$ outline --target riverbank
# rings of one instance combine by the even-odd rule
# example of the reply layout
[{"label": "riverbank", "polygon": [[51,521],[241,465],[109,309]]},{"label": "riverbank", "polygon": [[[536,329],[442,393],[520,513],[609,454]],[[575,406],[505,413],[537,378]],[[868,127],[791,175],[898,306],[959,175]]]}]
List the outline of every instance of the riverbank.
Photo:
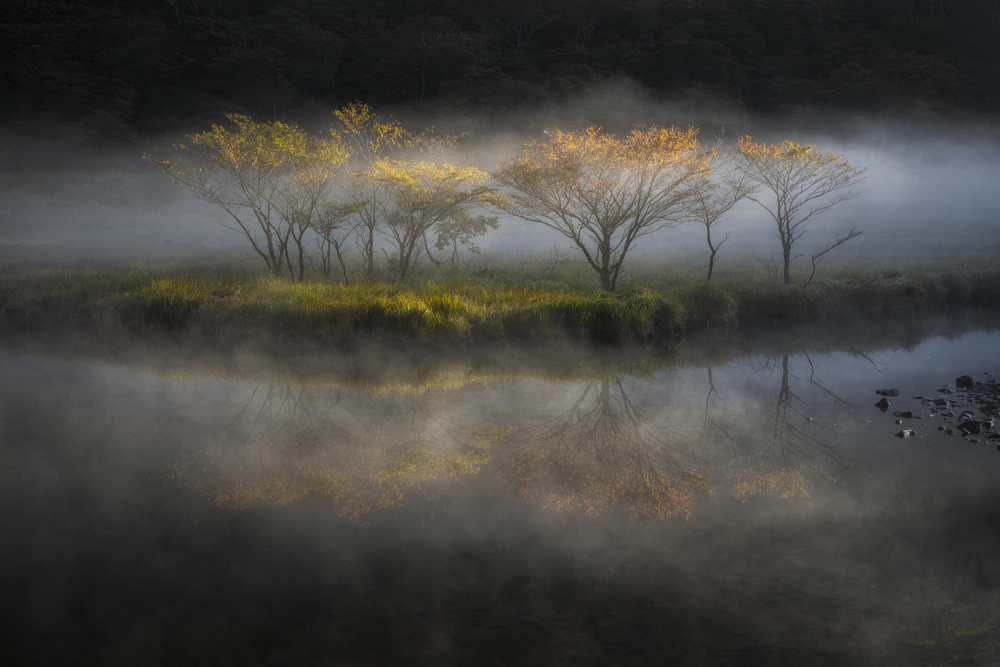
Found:
[{"label": "riverbank", "polygon": [[784,286],[775,278],[734,274],[709,283],[690,280],[663,281],[651,286],[635,283],[610,294],[573,281],[528,281],[483,270],[400,284],[378,282],[349,285],[320,279],[297,283],[269,278],[246,268],[193,266],[74,270],[37,270],[0,275],[0,318],[6,325],[29,330],[68,328],[125,335],[161,333],[190,335],[220,342],[312,340],[317,342],[383,339],[446,341],[567,337],[600,342],[666,340],[714,332],[808,323],[841,322],[846,318],[864,320],[1000,305],[1000,270],[984,269],[935,273],[888,271],[873,276],[841,270],[803,285]]}]

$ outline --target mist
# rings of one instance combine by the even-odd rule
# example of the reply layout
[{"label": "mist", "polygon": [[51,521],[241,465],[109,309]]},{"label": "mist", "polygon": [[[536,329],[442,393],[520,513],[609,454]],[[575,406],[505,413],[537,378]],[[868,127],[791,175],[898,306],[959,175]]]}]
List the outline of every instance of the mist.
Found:
[{"label": "mist", "polygon": [[[164,291],[142,301],[120,294],[61,304],[50,274],[70,282],[146,264],[201,275],[243,262],[263,270],[244,237],[225,227],[221,211],[178,186],[143,154],[171,160],[185,133],[143,137],[130,144],[102,144],[77,131],[24,124],[0,130],[0,334],[0,632],[0,662],[15,664],[455,664],[803,665],[996,664],[1000,639],[1000,533],[995,519],[1000,469],[1000,316],[990,307],[963,307],[942,297],[930,308],[875,300],[867,310],[818,297],[797,285],[766,293],[781,306],[805,294],[806,307],[753,317],[735,307],[718,318],[649,324],[647,335],[563,327],[551,313],[514,331],[475,330],[463,314],[452,328],[391,329],[367,303],[345,328],[325,311],[333,283],[307,264],[307,279],[242,310],[241,274],[206,295]],[[398,106],[380,111],[408,127],[464,136],[448,158],[489,172],[547,131],[597,125],[621,135],[637,124],[700,126],[703,145],[751,134],[758,141],[812,144],[867,169],[863,195],[816,216],[795,249],[807,257],[855,226],[865,233],[825,261],[872,273],[908,266],[944,272],[996,264],[1000,133],[988,122],[836,112],[753,114],[730,99],[701,91],[667,102],[625,80],[595,87],[571,100],[507,114]],[[476,239],[481,255],[458,254],[478,293],[488,293],[493,267],[534,258],[577,259],[580,251],[561,234],[503,215],[501,228]],[[759,268],[782,253],[772,219],[746,199],[712,226],[722,239],[719,266]],[[704,227],[692,224],[645,236],[630,258],[656,274],[677,270],[701,284],[707,256]],[[429,278],[438,309],[460,308],[441,272]],[[301,113],[299,126],[324,133],[333,119],[326,109]],[[666,314],[697,310],[713,293],[691,290]],[[539,289],[573,292],[553,272]],[[360,262],[351,242],[348,255],[352,282]],[[891,394],[889,408],[877,408],[878,389]],[[300,296],[312,310],[282,309]]]},{"label": "mist", "polygon": [[[227,371],[190,361],[184,347],[133,346],[130,362],[114,351],[71,354],[69,360],[38,355],[38,343],[0,352],[4,543],[4,655],[49,664],[72,658],[120,665],[155,659],[173,665],[207,655],[222,663],[273,664],[277,656],[374,664],[392,661],[461,664],[488,652],[502,662],[542,665],[569,654],[580,662],[715,664],[753,657],[769,664],[887,664],[988,650],[998,616],[997,533],[987,522],[996,503],[996,450],[952,439],[932,429],[906,445],[893,436],[893,416],[873,408],[874,386],[898,386],[906,396],[932,392],[958,369],[1000,368],[995,322],[953,337],[931,331],[908,349],[895,348],[906,327],[841,340],[844,351],[739,354],[707,366],[613,351],[587,353],[602,372],[577,371],[556,381],[544,379],[550,354],[514,363],[507,354],[484,366],[496,379],[452,382],[433,363],[420,366],[413,384],[370,379],[384,373],[385,354],[362,348],[321,354],[332,367],[350,362],[352,381],[257,380],[276,361],[245,356]],[[672,492],[636,503],[631,474],[658,470]],[[707,476],[687,500],[677,465]],[[967,633],[956,647],[944,627]],[[921,404],[905,397],[892,399],[898,408]],[[768,480],[794,482],[774,493]]]},{"label": "mist", "polygon": [[[687,99],[670,104],[655,100],[634,84],[606,84],[568,104],[546,104],[533,111],[496,118],[486,114],[418,113],[405,109],[388,109],[385,114],[415,129],[433,125],[438,133],[467,133],[455,158],[489,172],[549,128],[579,129],[593,124],[622,134],[637,124],[698,125],[704,146],[723,138],[723,150],[745,133],[760,141],[792,140],[842,155],[867,170],[861,198],[841,204],[814,219],[798,247],[804,254],[820,249],[856,225],[866,236],[838,250],[834,261],[919,261],[943,256],[984,258],[1000,249],[993,233],[1000,197],[992,176],[998,169],[1000,138],[987,122],[851,115],[842,113],[757,117],[722,99]],[[170,160],[185,140],[182,135],[145,139],[130,145],[100,145],[71,130],[44,133],[7,129],[0,138],[0,260],[11,262],[117,262],[189,259],[249,255],[243,238],[221,226],[221,212],[171,183],[161,171],[141,158],[144,153]],[[745,200],[717,221],[718,232],[732,234],[729,244],[720,254],[720,263],[753,264],[781,254],[771,219],[758,205]],[[570,241],[551,230],[502,215],[502,228],[477,240],[477,245],[490,257],[549,254],[572,256],[577,252]],[[702,261],[707,254],[701,225],[684,225],[646,237],[633,254],[666,261]],[[333,117],[328,112],[306,119],[302,126],[325,132]]]}]

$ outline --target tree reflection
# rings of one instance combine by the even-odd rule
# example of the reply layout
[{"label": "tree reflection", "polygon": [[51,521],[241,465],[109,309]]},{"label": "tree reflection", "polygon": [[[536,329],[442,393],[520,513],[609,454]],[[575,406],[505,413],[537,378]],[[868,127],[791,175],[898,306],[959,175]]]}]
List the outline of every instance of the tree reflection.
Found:
[{"label": "tree reflection", "polygon": [[615,510],[622,511],[631,518],[650,517],[690,516],[696,498],[710,495],[706,464],[693,450],[693,431],[658,425],[631,401],[620,378],[589,383],[571,409],[544,423],[514,430],[509,441],[513,446],[508,460],[505,456],[505,475],[527,500],[563,510],[581,510],[589,517]]},{"label": "tree reflection", "polygon": [[[730,464],[736,498],[743,502],[757,494],[772,494],[783,498],[808,496],[818,481],[824,485],[836,481],[831,473],[839,468],[850,465],[850,461],[815,436],[804,432],[800,426],[811,421],[798,407],[800,399],[790,388],[789,357],[786,353],[781,360],[781,382],[772,413],[755,429],[744,436],[732,441],[735,455]],[[813,364],[808,355],[804,355],[810,369],[809,383],[832,397],[838,404],[849,405],[845,400],[831,392],[816,379]]]},{"label": "tree reflection", "polygon": [[489,444],[496,437],[488,431],[472,436],[434,415],[426,395],[385,396],[381,394],[348,392],[338,388],[314,389],[288,386],[258,385],[224,432],[206,450],[177,464],[169,473],[182,478],[221,505],[239,511],[266,501],[284,504],[308,498],[323,498],[335,504],[341,517],[359,521],[370,512],[398,505],[408,493],[426,484],[476,472],[490,459]]},{"label": "tree reflection", "polygon": [[[258,384],[233,411],[234,417],[218,438],[198,454],[181,461],[170,471],[224,507],[241,510],[266,502],[284,504],[311,498],[330,501],[342,517],[361,522],[374,511],[397,507],[407,499],[444,488],[439,484],[481,472],[487,464],[526,501],[561,511],[577,511],[588,516],[617,513],[633,519],[690,518],[697,502],[718,493],[745,502],[754,496],[805,497],[817,486],[834,481],[834,471],[850,462],[821,440],[820,425],[809,423],[792,385],[812,386],[842,406],[847,403],[820,383],[808,355],[809,378],[790,374],[788,354],[780,362],[780,387],[761,417],[755,408],[728,405],[718,388],[712,367],[707,368],[707,389],[703,400],[671,400],[667,385],[658,387],[656,412],[641,408],[630,396],[622,377],[588,382],[571,402],[541,405],[547,416],[524,426],[514,399],[524,388],[500,384],[491,393],[490,411],[501,426],[474,427],[479,415],[454,416],[466,395],[459,391],[358,391],[339,389]],[[775,359],[763,367],[774,373],[779,367]]]}]

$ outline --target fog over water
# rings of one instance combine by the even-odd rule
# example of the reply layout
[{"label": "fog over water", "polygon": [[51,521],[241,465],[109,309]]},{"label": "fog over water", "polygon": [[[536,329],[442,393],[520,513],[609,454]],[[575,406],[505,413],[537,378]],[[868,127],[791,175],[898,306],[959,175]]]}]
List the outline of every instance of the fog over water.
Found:
[{"label": "fog over water", "polygon": [[[94,337],[56,327],[30,332],[0,330],[0,664],[691,665],[996,665],[1000,659],[1000,440],[954,432],[964,410],[985,421],[997,410],[988,400],[950,391],[963,373],[985,383],[1000,377],[1000,324],[995,313],[953,311],[831,324],[707,333],[663,345],[603,347],[552,339],[445,344],[360,341],[318,349],[307,344],[263,352],[251,341],[230,347],[148,332]],[[702,136],[813,143],[868,169],[863,195],[819,216],[797,248],[813,252],[855,225],[865,232],[830,260],[884,266],[996,261],[1000,135],[982,125],[861,118],[755,118],[726,107],[665,105],[611,86],[573,104],[495,123],[456,115],[441,119],[441,132],[472,132],[463,148],[470,162],[488,171],[548,128],[577,129],[591,122],[622,133],[635,121],[702,126]],[[142,153],[169,158],[181,136],[147,139],[133,146],[99,147],[74,135],[0,131],[0,271],[81,264],[250,257],[246,239],[218,224],[220,212],[170,182]],[[769,217],[746,200],[718,222],[718,232],[732,234],[719,263],[750,266],[781,254]],[[563,236],[507,218],[500,230],[477,240],[485,262],[577,252]],[[635,256],[698,267],[707,255],[702,226],[658,231]],[[899,389],[885,413],[874,406],[881,388]]]},{"label": "fog over water", "polygon": [[[796,343],[766,354],[751,345],[709,365],[643,349],[565,348],[581,364],[574,369],[514,346],[469,364],[428,362],[388,377],[383,364],[395,355],[327,352],[320,360],[331,380],[278,378],[282,361],[239,354],[212,366],[183,349],[136,343],[129,349],[10,338],[0,355],[0,501],[4,639],[0,653],[18,664],[344,663],[349,664],[554,664],[930,664],[995,664],[1000,618],[999,527],[996,521],[1000,456],[995,443],[938,432],[941,419],[915,396],[934,396],[958,374],[1000,370],[996,321],[952,318],[939,333],[905,324],[872,336],[857,332],[819,349]],[[901,390],[886,414],[874,407],[876,387]],[[921,413],[901,427],[893,423],[900,409]],[[914,428],[918,436],[898,440],[899,428]]]}]

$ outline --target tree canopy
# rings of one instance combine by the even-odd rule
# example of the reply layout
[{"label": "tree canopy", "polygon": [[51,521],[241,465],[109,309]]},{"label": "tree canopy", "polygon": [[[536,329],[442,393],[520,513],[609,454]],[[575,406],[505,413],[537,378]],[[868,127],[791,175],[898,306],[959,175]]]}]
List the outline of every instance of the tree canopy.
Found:
[{"label": "tree canopy", "polygon": [[[851,166],[843,156],[815,151],[813,145],[802,145],[789,141],[772,144],[755,143],[750,136],[738,140],[735,153],[737,169],[753,183],[759,185],[760,191],[746,196],[767,211],[775,222],[783,253],[783,276],[785,284],[789,284],[792,246],[809,230],[808,221],[839,203],[859,197],[861,192],[855,188],[864,177],[865,170]],[[847,237],[838,238],[832,248],[859,234],[853,229]]]},{"label": "tree canopy", "polygon": [[692,197],[695,179],[708,170],[709,153],[700,152],[696,128],[681,129],[652,127],[637,128],[621,140],[593,126],[581,132],[553,131],[545,141],[530,141],[520,154],[500,164],[494,178],[510,190],[506,210],[521,218],[549,227],[572,240],[598,275],[603,289],[614,290],[626,258],[639,239],[662,228],[679,224],[684,218],[684,203]]}]

